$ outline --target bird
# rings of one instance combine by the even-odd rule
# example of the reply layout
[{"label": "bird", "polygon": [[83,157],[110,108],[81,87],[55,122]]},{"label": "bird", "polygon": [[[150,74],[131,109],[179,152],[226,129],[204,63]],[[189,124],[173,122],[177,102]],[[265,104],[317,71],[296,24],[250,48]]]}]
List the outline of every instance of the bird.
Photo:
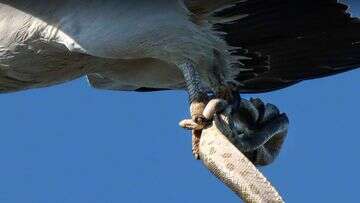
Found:
[{"label": "bird", "polygon": [[[189,98],[191,119],[184,120],[180,125],[193,131],[193,154],[198,157],[198,139],[202,130],[212,122],[212,116],[204,116],[203,112],[209,101],[219,99],[220,103],[233,106],[234,112],[244,107],[250,113],[258,111],[255,107],[264,106],[261,102],[254,100],[246,102],[239,95],[243,93],[259,93],[273,91],[291,86],[302,81],[333,75],[354,69],[360,66],[360,20],[351,16],[346,5],[335,0],[301,1],[267,0],[139,0],[105,0],[101,1],[69,0],[58,1],[54,0],[0,0],[0,94],[55,85],[85,76],[92,87],[100,89],[123,91],[137,91],[142,92],[168,90],[184,90],[188,92]],[[253,143],[241,139],[236,141],[245,148],[257,149],[262,142],[269,139],[264,133],[258,133],[260,137]],[[287,125],[287,119],[283,119],[283,125]],[[279,112],[275,107],[270,112]]]}]

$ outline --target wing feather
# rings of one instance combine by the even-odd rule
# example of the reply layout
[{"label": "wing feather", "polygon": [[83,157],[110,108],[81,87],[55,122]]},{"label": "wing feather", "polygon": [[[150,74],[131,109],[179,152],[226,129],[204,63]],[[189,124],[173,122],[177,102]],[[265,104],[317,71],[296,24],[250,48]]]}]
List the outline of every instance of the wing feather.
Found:
[{"label": "wing feather", "polygon": [[306,0],[298,1],[276,0],[263,0],[221,1],[217,3],[213,1],[208,5],[202,0],[188,0],[189,10],[194,12],[194,16],[205,16],[212,25],[212,29],[216,31],[230,45],[237,48],[237,51],[231,51],[235,55],[248,55],[253,60],[241,61],[249,71],[239,73],[236,80],[243,84],[238,90],[242,92],[259,92],[275,90],[292,85],[303,80],[312,79],[331,75],[354,69],[360,66],[360,20],[352,17],[347,11],[347,6],[339,3],[335,0]]}]

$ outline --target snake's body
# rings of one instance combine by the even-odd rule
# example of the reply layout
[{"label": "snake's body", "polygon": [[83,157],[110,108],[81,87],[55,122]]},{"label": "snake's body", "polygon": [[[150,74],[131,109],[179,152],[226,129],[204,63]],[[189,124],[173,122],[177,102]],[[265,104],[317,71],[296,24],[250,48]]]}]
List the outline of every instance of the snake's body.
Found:
[{"label": "snake's body", "polygon": [[207,129],[203,130],[200,143],[200,158],[208,169],[246,202],[252,203],[269,202],[273,203],[284,202],[279,194],[276,190],[270,183],[245,155],[238,150],[218,129],[215,124],[213,126]]}]

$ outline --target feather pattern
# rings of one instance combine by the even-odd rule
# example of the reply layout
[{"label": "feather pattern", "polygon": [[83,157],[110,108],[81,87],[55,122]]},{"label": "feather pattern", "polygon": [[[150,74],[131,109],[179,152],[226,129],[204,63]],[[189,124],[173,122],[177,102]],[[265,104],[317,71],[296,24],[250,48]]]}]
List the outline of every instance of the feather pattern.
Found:
[{"label": "feather pattern", "polygon": [[211,28],[234,49],[229,51],[234,55],[248,57],[239,61],[244,67],[235,79],[243,84],[237,88],[241,92],[261,92],[274,90],[289,86],[304,80],[317,78],[339,73],[357,68],[360,63],[360,28],[359,19],[351,17],[347,10],[347,6],[339,3],[335,0],[321,0],[315,1],[307,0],[297,1],[275,0],[248,0],[211,2],[208,6],[204,1],[189,0],[185,1],[195,16],[199,16],[211,24]]}]

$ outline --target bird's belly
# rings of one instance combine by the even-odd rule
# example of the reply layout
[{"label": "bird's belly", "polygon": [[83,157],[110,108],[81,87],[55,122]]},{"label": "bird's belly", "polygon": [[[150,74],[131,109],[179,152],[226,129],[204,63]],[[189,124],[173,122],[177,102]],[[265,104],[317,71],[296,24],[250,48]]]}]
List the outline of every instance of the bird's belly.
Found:
[{"label": "bird's belly", "polygon": [[102,69],[95,73],[89,74],[88,77],[89,81],[93,87],[101,89],[120,90],[126,90],[126,91],[142,89],[142,88],[157,89],[182,89],[184,86],[184,80],[180,70],[176,66],[157,59],[149,58],[144,58],[140,59],[134,59],[122,60],[122,59],[107,61],[106,68]]},{"label": "bird's belly", "polygon": [[[199,30],[188,20],[177,0],[168,0],[142,1],[136,2],[123,0],[125,1],[96,1],[85,3],[81,1],[69,1],[55,9],[56,13],[49,17],[47,12],[39,12],[47,9],[48,5],[41,9],[28,10],[22,10],[22,7],[11,7],[0,4],[0,9],[7,11],[0,16],[12,16],[12,19],[4,19],[0,24],[0,34],[5,33],[4,37],[0,38],[0,47],[15,46],[15,51],[6,50],[0,54],[0,82],[1,92],[47,86],[70,80],[85,74],[90,74],[89,79],[95,87],[110,89],[130,90],[143,87],[154,88],[183,88],[183,78],[175,65],[177,61],[174,57],[181,58],[207,54],[200,45],[202,37],[197,35]],[[34,48],[33,43],[39,42],[40,46]],[[106,81],[110,78],[111,82]]]},{"label": "bird's belly", "polygon": [[71,80],[88,74],[89,83],[94,87],[102,89],[133,90],[144,88],[177,89],[184,87],[182,75],[175,65],[164,62],[157,59],[148,58],[136,59],[119,59],[103,58],[75,52],[69,52],[67,48],[61,44],[50,44],[38,41],[30,44],[24,44],[16,46],[13,50],[0,49],[0,92],[11,92],[26,89],[49,86]]},{"label": "bird's belly", "polygon": [[6,49],[4,48],[0,49],[0,92],[11,92],[25,89],[48,86],[68,81],[79,77],[83,75],[87,72],[87,68],[84,64],[90,57],[79,53],[69,53],[66,48],[62,44],[58,44],[58,47],[40,42],[36,41],[29,44],[20,44]]}]

